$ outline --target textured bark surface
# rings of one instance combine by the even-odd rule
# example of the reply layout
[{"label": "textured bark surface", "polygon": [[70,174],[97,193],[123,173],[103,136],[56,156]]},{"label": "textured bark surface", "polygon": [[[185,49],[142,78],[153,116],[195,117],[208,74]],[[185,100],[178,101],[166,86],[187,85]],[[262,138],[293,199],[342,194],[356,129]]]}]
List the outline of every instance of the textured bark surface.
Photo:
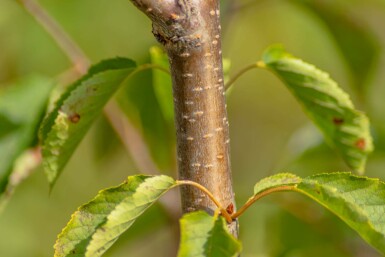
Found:
[{"label": "textured bark surface", "polygon": [[[218,0],[131,0],[135,5],[150,17],[153,22],[153,33],[158,40],[165,48],[168,53],[172,75],[177,137],[177,151],[179,179],[185,179],[197,182],[209,189],[225,208],[231,204],[235,206],[232,186],[229,153],[229,133],[226,109],[222,67],[220,25],[219,19],[220,13]],[[202,209],[211,213],[217,208],[210,199],[200,191],[188,186],[182,188],[182,206],[184,213]],[[236,221],[229,226],[233,234],[237,235]]]}]

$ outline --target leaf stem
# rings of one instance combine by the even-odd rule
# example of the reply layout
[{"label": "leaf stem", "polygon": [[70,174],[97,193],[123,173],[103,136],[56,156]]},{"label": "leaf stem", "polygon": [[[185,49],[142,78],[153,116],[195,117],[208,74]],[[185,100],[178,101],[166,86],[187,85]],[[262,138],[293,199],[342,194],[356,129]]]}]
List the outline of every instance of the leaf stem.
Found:
[{"label": "leaf stem", "polygon": [[261,68],[265,67],[265,66],[264,62],[260,61],[257,62],[252,64],[251,64],[243,68],[237,72],[235,76],[228,81],[225,85],[225,90],[227,91],[232,85],[235,81],[245,73],[250,70],[256,68]]},{"label": "leaf stem", "polygon": [[227,212],[211,192],[206,188],[200,184],[193,181],[183,180],[177,180],[176,183],[178,186],[181,185],[190,185],[195,187],[196,188],[197,188],[206,194],[214,203],[218,208],[222,215],[226,220],[230,224],[233,220],[229,213],[227,213]]},{"label": "leaf stem", "polygon": [[258,200],[270,194],[275,192],[290,191],[294,191],[296,190],[296,186],[291,186],[285,185],[287,186],[283,186],[271,188],[259,193],[248,199],[248,200],[238,211],[231,215],[231,217],[233,220],[237,218],[241,215],[254,203]]},{"label": "leaf stem", "polygon": [[162,66],[157,64],[146,63],[138,66],[126,77],[125,78],[121,84],[123,85],[129,81],[132,77],[141,72],[146,70],[153,69],[157,69],[166,73],[170,75],[170,71]]},{"label": "leaf stem", "polygon": [[84,53],[80,48],[71,38],[65,31],[44,9],[37,1],[33,0],[16,0],[26,11],[32,15],[35,19],[45,30],[54,40],[67,56],[73,64],[76,70],[81,74],[85,74],[89,67],[90,63],[88,59]]},{"label": "leaf stem", "polygon": [[170,71],[162,66],[157,64],[146,63],[146,64],[139,65],[129,76],[130,77],[131,77],[140,72],[143,71],[150,69],[157,69],[166,73],[170,75]]}]

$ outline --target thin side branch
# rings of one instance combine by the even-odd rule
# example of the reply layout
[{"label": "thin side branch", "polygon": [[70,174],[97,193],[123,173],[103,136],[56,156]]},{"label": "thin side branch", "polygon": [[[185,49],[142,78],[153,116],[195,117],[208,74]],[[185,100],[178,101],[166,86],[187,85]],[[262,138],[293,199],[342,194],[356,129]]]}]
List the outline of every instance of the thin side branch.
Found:
[{"label": "thin side branch", "polygon": [[244,74],[250,70],[254,69],[255,68],[261,68],[265,67],[265,64],[261,61],[259,61],[259,62],[251,64],[241,69],[241,70],[237,72],[235,76],[228,81],[225,85],[225,89],[228,90],[235,82],[237,80]]},{"label": "thin side branch", "polygon": [[190,185],[195,187],[196,188],[197,188],[206,194],[214,203],[218,208],[222,215],[226,220],[230,224],[233,220],[229,213],[226,211],[220,203],[210,191],[206,188],[198,183],[191,181],[183,180],[179,180],[175,182],[177,182],[177,185]]},{"label": "thin side branch", "polygon": [[145,173],[158,175],[160,173],[156,166],[153,162],[151,156],[147,147],[141,135],[129,121],[125,116],[125,115],[116,104],[117,103],[111,102],[104,108],[104,113],[125,147],[131,155],[136,165],[140,171]]},{"label": "thin side branch", "polygon": [[129,75],[129,79],[130,78],[136,74],[143,71],[150,69],[157,69],[169,75],[170,75],[170,71],[162,66],[161,65],[153,64],[143,64],[139,66]]},{"label": "thin side branch", "polygon": [[37,22],[41,25],[54,40],[57,44],[68,57],[75,67],[77,71],[81,74],[85,74],[89,67],[90,63],[88,59],[84,53],[59,24],[45,11],[39,3],[33,0],[17,0],[19,4],[35,18]]},{"label": "thin side branch", "polygon": [[294,191],[296,190],[296,186],[281,186],[279,187],[271,188],[264,191],[250,198],[238,211],[231,215],[231,218],[234,219],[238,218],[241,215],[254,203],[260,199],[270,194],[275,192],[290,191]]}]

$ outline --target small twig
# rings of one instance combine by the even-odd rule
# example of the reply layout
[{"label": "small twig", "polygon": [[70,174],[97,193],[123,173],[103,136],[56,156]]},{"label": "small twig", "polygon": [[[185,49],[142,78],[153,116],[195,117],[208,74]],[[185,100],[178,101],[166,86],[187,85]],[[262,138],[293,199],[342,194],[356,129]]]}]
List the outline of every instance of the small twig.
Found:
[{"label": "small twig", "polygon": [[[126,117],[126,116],[117,105],[116,103],[110,102],[104,109],[104,113],[117,134],[121,140],[126,149],[131,155],[137,167],[143,172],[150,174],[162,174],[157,168],[151,157],[150,152],[141,135],[140,134]],[[144,64],[137,67],[122,83],[123,84],[129,79],[136,74],[142,71],[149,69],[158,69],[168,74],[170,72],[165,68],[159,65],[153,64]]]},{"label": "small twig", "polygon": [[129,77],[131,77],[136,74],[142,71],[150,69],[157,69],[166,73],[169,75],[170,75],[170,71],[166,68],[160,65],[156,64],[146,63],[148,64],[143,64],[139,66],[131,73]]},{"label": "small twig", "polygon": [[[104,108],[104,112],[108,120],[117,134],[121,140],[126,149],[131,155],[137,167],[143,172],[150,174],[161,174],[152,160],[150,152],[141,135],[140,134],[131,123],[126,116],[117,105],[115,102],[111,102]],[[157,69],[169,74],[169,70],[159,65],[153,64],[144,64],[137,67],[122,83],[123,85],[128,79],[132,78],[136,74],[145,70],[152,69]]]},{"label": "small twig", "polygon": [[275,192],[290,191],[295,191],[296,187],[297,186],[281,186],[279,187],[271,188],[264,191],[250,198],[238,211],[231,215],[231,218],[234,219],[238,218],[241,215],[255,202],[263,197]]},{"label": "small twig", "polygon": [[218,208],[222,215],[226,220],[230,224],[233,220],[229,213],[227,213],[227,212],[211,192],[206,188],[198,183],[197,183],[193,181],[183,180],[179,180],[175,182],[178,184],[176,185],[189,185],[193,186],[197,188],[206,194],[214,203]]},{"label": "small twig", "polygon": [[45,11],[39,3],[33,0],[17,0],[36,20],[46,31],[49,34],[68,57],[73,64],[77,71],[81,74],[85,74],[89,67],[90,63],[86,56],[80,48],[70,37],[58,23]]},{"label": "small twig", "polygon": [[250,70],[256,68],[261,68],[265,67],[265,64],[261,61],[259,61],[259,62],[251,64],[243,68],[237,72],[235,76],[228,81],[225,85],[225,89],[228,90],[237,79],[245,73]]},{"label": "small twig", "polygon": [[[142,173],[149,174],[161,174],[156,165],[153,161],[149,150],[144,140],[141,135],[118,106],[115,102],[111,101],[104,109],[104,114],[117,134],[127,151],[131,156],[135,164]],[[159,200],[166,209],[173,220],[177,220],[181,214],[180,201],[178,193],[174,191],[175,192],[167,194]],[[165,68],[159,65],[153,64],[144,64],[137,67],[126,79],[122,84],[136,74],[142,71],[150,69],[157,69],[169,74],[169,71]]]},{"label": "small twig", "polygon": [[161,174],[153,162],[149,151],[142,137],[138,131],[134,127],[125,116],[125,115],[116,104],[117,103],[111,102],[104,108],[104,112],[108,120],[119,137],[125,147],[131,155],[140,171],[150,174]]}]

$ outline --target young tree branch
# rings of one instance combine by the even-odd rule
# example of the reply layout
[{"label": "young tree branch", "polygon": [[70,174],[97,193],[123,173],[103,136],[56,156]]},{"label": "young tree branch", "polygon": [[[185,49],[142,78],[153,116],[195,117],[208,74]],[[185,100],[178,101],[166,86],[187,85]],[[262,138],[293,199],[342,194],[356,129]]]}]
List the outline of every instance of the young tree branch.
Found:
[{"label": "young tree branch", "polygon": [[[156,38],[165,48],[169,57],[173,86],[177,138],[178,170],[180,180],[189,180],[199,183],[210,191],[222,206],[235,205],[232,187],[229,153],[229,133],[224,91],[221,46],[221,28],[219,20],[219,0],[130,0],[152,20],[153,33]],[[184,186],[181,190],[182,194],[182,206],[184,213],[202,209],[214,214],[216,207],[208,197],[197,189]],[[233,234],[237,236],[237,226],[235,220],[229,227]]]}]

